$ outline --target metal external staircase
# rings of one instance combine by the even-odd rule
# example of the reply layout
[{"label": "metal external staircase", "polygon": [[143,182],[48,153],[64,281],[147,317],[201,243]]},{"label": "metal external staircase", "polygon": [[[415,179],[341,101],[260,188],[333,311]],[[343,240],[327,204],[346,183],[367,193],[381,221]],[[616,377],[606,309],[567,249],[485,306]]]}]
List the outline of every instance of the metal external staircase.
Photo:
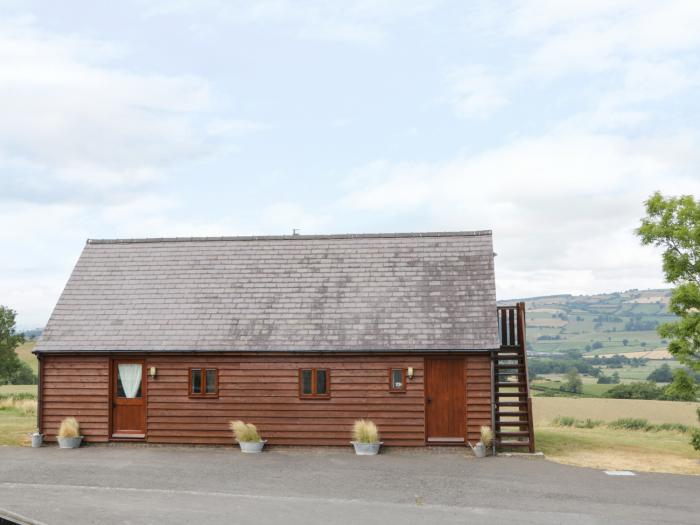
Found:
[{"label": "metal external staircase", "polygon": [[521,302],[513,306],[497,306],[499,330],[501,341],[500,349],[493,353],[493,416],[495,428],[495,448],[501,451],[512,448],[526,449],[533,454],[535,447],[532,414],[532,404],[529,391],[525,337],[525,303]]}]

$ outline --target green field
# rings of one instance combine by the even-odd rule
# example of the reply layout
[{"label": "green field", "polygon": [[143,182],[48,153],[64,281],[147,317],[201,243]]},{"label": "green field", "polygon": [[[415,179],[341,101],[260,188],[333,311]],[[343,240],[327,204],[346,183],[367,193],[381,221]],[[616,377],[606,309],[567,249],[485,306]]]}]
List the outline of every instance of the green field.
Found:
[{"label": "green field", "polygon": [[37,385],[0,385],[0,394],[30,393],[37,395]]},{"label": "green field", "polygon": [[38,361],[35,355],[31,353],[35,346],[36,342],[34,341],[30,341],[24,343],[18,347],[17,347],[15,351],[21,360],[27,363],[32,369],[35,374],[38,373]]},{"label": "green field", "polygon": [[[591,355],[616,353],[643,352],[665,348],[667,344],[659,338],[655,328],[659,324],[674,320],[674,316],[668,312],[669,290],[631,290],[625,292],[579,296],[566,295],[539,297],[526,299],[527,342],[531,352],[556,353],[577,350]],[[502,301],[501,304],[511,304],[515,301]]]},{"label": "green field", "polygon": [[[557,393],[561,392],[559,388],[563,382],[556,380],[543,381],[536,380],[531,383],[531,392],[533,396],[543,395],[550,391]],[[615,386],[610,384],[596,384],[595,382],[585,381],[591,378],[584,378],[582,393],[581,396],[592,397],[600,397],[612,387]]]}]

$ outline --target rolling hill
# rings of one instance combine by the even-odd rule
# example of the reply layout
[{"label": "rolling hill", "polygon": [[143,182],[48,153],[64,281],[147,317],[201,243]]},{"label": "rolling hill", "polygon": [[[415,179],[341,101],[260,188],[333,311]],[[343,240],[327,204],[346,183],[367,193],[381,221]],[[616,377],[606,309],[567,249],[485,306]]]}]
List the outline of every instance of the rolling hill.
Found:
[{"label": "rolling hill", "polygon": [[[666,349],[666,342],[661,340],[656,331],[656,326],[662,323],[675,320],[675,316],[668,311],[671,290],[632,290],[607,294],[585,295],[556,295],[519,299],[526,303],[527,337],[529,351],[532,355],[565,353],[570,350],[578,350],[588,355],[627,354],[654,359],[671,358]],[[516,301],[499,301],[499,304],[512,304]]]}]

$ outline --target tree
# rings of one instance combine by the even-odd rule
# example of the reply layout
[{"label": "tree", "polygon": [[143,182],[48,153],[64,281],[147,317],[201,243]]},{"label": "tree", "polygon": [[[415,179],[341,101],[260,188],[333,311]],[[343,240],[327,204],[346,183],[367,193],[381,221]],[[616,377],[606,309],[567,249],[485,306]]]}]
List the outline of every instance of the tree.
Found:
[{"label": "tree", "polygon": [[625,339],[622,340],[623,346],[628,346],[629,342],[629,340],[625,338]]},{"label": "tree", "polygon": [[695,401],[697,397],[697,386],[694,377],[689,374],[685,369],[677,369],[673,375],[673,382],[665,389],[664,394],[667,399],[681,401]]},{"label": "tree", "polygon": [[605,393],[604,392],[603,397],[622,399],[643,399],[647,400],[660,399],[664,397],[664,391],[652,382],[634,382],[636,383],[620,384],[613,387]]},{"label": "tree", "polygon": [[696,451],[700,452],[700,429],[694,429],[692,433],[692,435],[690,443]]},{"label": "tree", "polygon": [[15,325],[16,312],[10,309],[0,305],[0,384],[14,383],[17,375],[22,368],[22,364],[14,349],[24,341],[24,337],[16,332]]},{"label": "tree", "polygon": [[669,383],[673,381],[673,374],[672,370],[668,364],[664,362],[664,364],[652,371],[647,378],[649,381],[653,381],[659,383]]},{"label": "tree", "polygon": [[582,380],[580,375],[577,369],[572,368],[565,374],[565,380],[560,386],[560,390],[562,391],[579,394],[582,393]]},{"label": "tree", "polygon": [[689,195],[666,198],[657,192],[646,201],[646,215],[637,231],[643,245],[653,245],[663,248],[663,270],[667,281],[675,285],[669,304],[670,311],[679,317],[679,321],[661,324],[657,329],[661,337],[669,340],[668,351],[681,362],[696,370],[700,370],[700,202]]},{"label": "tree", "polygon": [[604,374],[599,375],[597,380],[597,384],[611,384],[612,382],[612,378],[611,376],[607,376],[603,373]]}]

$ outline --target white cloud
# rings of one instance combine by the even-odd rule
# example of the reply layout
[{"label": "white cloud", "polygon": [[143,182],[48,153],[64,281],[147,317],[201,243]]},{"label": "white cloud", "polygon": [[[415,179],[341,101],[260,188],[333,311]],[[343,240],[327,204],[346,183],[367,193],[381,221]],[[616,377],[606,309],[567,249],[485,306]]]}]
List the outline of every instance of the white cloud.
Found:
[{"label": "white cloud", "polygon": [[212,109],[213,103],[209,87],[205,81],[189,76],[168,76],[132,73],[107,64],[115,57],[114,47],[74,36],[68,37],[41,31],[28,19],[11,19],[0,22],[0,99],[9,102],[0,105],[0,158],[4,166],[31,163],[34,171],[57,185],[69,185],[77,191],[138,188],[160,180],[167,168],[186,159],[205,154],[215,141],[209,133],[206,112]]},{"label": "white cloud", "polygon": [[521,296],[560,292],[607,290],[662,285],[658,254],[640,246],[633,233],[643,213],[643,202],[655,189],[671,193],[700,193],[700,171],[699,137],[680,136],[662,140],[631,140],[612,135],[549,135],[525,139],[473,156],[445,162],[417,164],[376,162],[358,170],[346,184],[349,192],[342,205],[354,213],[370,212],[381,215],[409,215],[420,209],[426,221],[419,229],[494,229],[500,296]]},{"label": "white cloud", "polygon": [[323,230],[328,223],[330,218],[326,212],[322,211],[308,211],[302,206],[293,202],[284,201],[274,203],[264,207],[255,222],[260,225],[261,233],[284,234],[292,234],[293,230],[297,230],[302,234],[309,234],[318,232]]},{"label": "white cloud", "polygon": [[222,234],[232,231],[224,224],[213,225],[203,220],[185,221],[168,217],[183,202],[162,191],[174,168],[207,155],[239,136],[260,129],[255,122],[231,118],[219,111],[207,81],[189,75],[169,76],[133,72],[117,65],[117,61],[129,58],[129,49],[97,40],[43,31],[32,17],[0,19],[0,125],[0,223],[6,225],[0,231],[0,300],[18,310],[22,326],[40,326],[46,319],[86,239],[102,231],[123,236],[163,235]]},{"label": "white cloud", "polygon": [[[580,114],[577,122],[609,128],[633,126],[649,120],[649,112],[633,107],[639,103],[670,98],[699,86],[697,49],[700,45],[700,2],[692,0],[670,0],[666,2],[650,0],[575,0],[564,2],[553,0],[515,0],[495,6],[490,2],[477,11],[470,29],[486,38],[505,37],[510,45],[510,67],[489,68],[479,65],[462,66],[461,70],[466,71],[464,82],[457,82],[457,94],[460,86],[465,86],[462,97],[454,97],[453,101],[458,115],[489,114],[489,108],[501,109],[511,98],[511,94],[533,86],[548,86],[562,79],[570,78],[581,84],[578,96],[590,105],[584,120]],[[454,78],[454,72],[447,72],[447,78]],[[597,78],[602,79],[599,86],[594,82]]]},{"label": "white cloud", "polygon": [[504,79],[488,72],[484,66],[473,65],[453,69],[447,76],[448,89],[450,93],[449,99],[459,115],[465,117],[486,117],[506,105],[508,100],[504,93]]},{"label": "white cloud", "polygon": [[[407,2],[400,0],[347,0],[340,2],[330,2],[322,0],[258,0],[254,2],[241,1],[145,0],[144,5],[144,16],[187,16],[193,18],[204,15],[210,20],[207,27],[211,30],[211,14],[215,15],[215,20],[250,25],[269,26],[273,23],[284,32],[303,39],[333,41],[360,44],[378,44],[387,37],[387,27],[401,18],[417,16],[433,9],[438,0],[422,0]],[[193,31],[200,32],[201,26],[195,22],[192,26]]]}]

